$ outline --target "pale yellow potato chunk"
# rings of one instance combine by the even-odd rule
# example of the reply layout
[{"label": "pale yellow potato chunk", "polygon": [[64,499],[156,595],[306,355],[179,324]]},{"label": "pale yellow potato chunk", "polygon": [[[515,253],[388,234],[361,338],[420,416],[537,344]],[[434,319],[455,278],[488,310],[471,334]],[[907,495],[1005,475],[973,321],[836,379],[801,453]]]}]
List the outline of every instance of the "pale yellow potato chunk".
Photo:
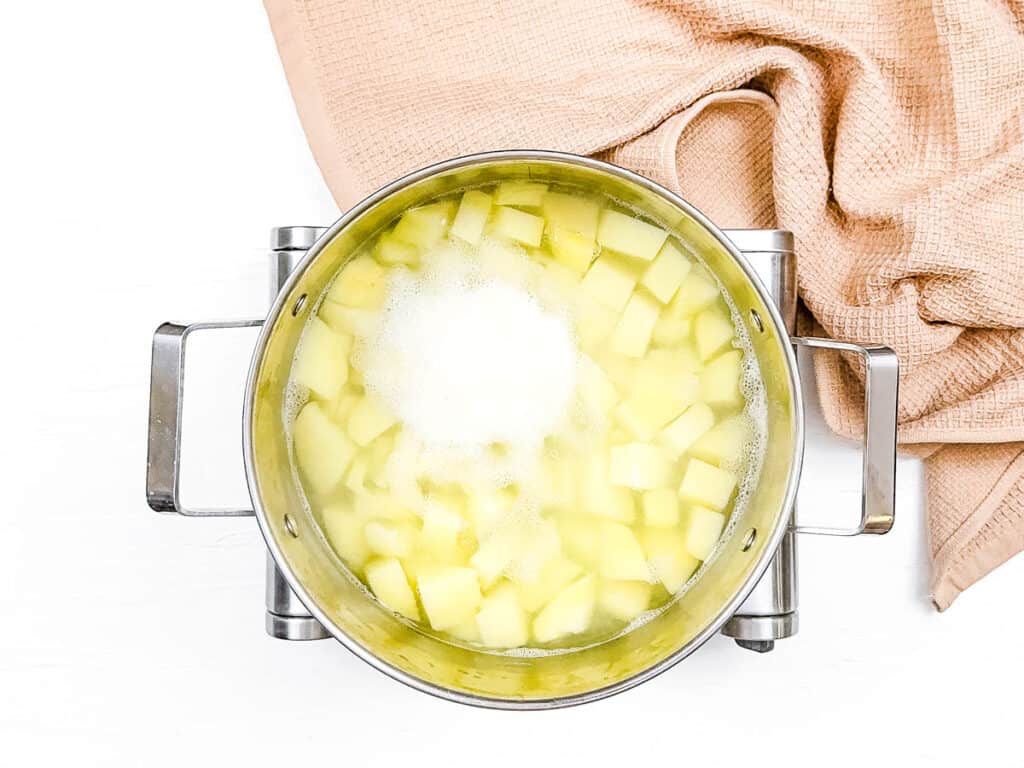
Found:
[{"label": "pale yellow potato chunk", "polygon": [[612,484],[639,490],[647,490],[667,486],[672,480],[672,464],[663,450],[658,446],[646,443],[631,443],[612,446],[610,450],[610,477]]},{"label": "pale yellow potato chunk", "polygon": [[386,271],[379,263],[367,256],[358,256],[347,263],[328,289],[325,299],[348,307],[363,308],[378,308],[383,302],[386,289]]},{"label": "pale yellow potato chunk", "polygon": [[348,433],[357,444],[364,447],[368,445],[377,437],[389,429],[396,423],[396,418],[384,404],[374,395],[368,393],[353,406],[348,422]]},{"label": "pale yellow potato chunk", "polygon": [[499,205],[508,206],[537,207],[541,205],[548,188],[547,184],[518,180],[510,180],[499,183],[495,192],[495,203]]},{"label": "pale yellow potato chunk", "polygon": [[412,550],[416,533],[415,528],[410,524],[403,522],[384,520],[371,520],[365,524],[364,534],[367,545],[374,553],[385,556],[402,558],[408,556]]},{"label": "pale yellow potato chunk", "polygon": [[477,190],[470,190],[463,195],[453,222],[450,229],[450,235],[473,245],[479,244],[492,207],[492,196]]},{"label": "pale yellow potato chunk", "polygon": [[321,516],[325,536],[336,553],[350,568],[357,571],[363,568],[371,553],[364,537],[364,520],[343,504],[335,503],[324,506]]},{"label": "pale yellow potato chunk", "polygon": [[696,316],[693,327],[693,333],[696,349],[702,361],[706,361],[723,349],[734,338],[735,332],[731,318],[722,310],[714,307],[703,311]]},{"label": "pale yellow potato chunk", "polygon": [[598,413],[603,414],[609,413],[620,398],[619,392],[605,372],[593,359],[586,355],[582,355],[579,361],[577,387],[581,399]]},{"label": "pale yellow potato chunk", "polygon": [[349,357],[352,348],[353,340],[351,336],[335,332],[318,317],[313,317],[307,326],[301,340],[293,366],[293,376],[298,383],[306,387],[318,397],[327,400],[335,398],[348,380],[349,368]]},{"label": "pale yellow potato chunk", "polygon": [[454,500],[441,498],[435,496],[428,499],[423,511],[423,524],[420,536],[420,547],[439,562],[453,562],[459,559],[458,537],[467,526],[467,522],[460,512],[460,507]]},{"label": "pale yellow potato chunk", "polygon": [[555,259],[577,273],[582,274],[586,272],[594,256],[594,243],[592,239],[573,231],[554,228],[549,228],[548,237],[551,253]]},{"label": "pale yellow potato chunk", "polygon": [[432,628],[438,631],[443,631],[461,624],[474,618],[482,599],[478,578],[475,570],[467,567],[440,567],[422,572],[418,579],[418,587],[422,604]]},{"label": "pale yellow potato chunk", "polygon": [[704,434],[714,426],[715,417],[710,407],[704,403],[693,403],[684,413],[669,424],[661,433],[661,442],[668,448],[671,455],[677,458],[685,452]]},{"label": "pale yellow potato chunk", "polygon": [[684,538],[684,545],[688,553],[700,560],[706,560],[718,542],[726,522],[726,517],[721,513],[696,504],[687,511]]},{"label": "pale yellow potato chunk", "polygon": [[490,648],[513,648],[525,645],[529,639],[529,627],[527,615],[522,606],[515,586],[506,582],[497,587],[483,599],[476,617],[481,643]]},{"label": "pale yellow potato chunk", "polygon": [[644,552],[632,530],[622,523],[610,522],[601,522],[598,533],[599,541],[600,574],[604,578],[614,580],[629,580],[650,581],[651,575]]},{"label": "pale yellow potato chunk", "polygon": [[560,555],[547,561],[533,579],[526,579],[521,575],[514,580],[519,593],[520,603],[525,610],[532,613],[543,607],[559,592],[582,573],[582,568],[572,560]]},{"label": "pale yellow potato chunk", "polygon": [[636,274],[621,260],[605,253],[594,261],[581,282],[581,288],[595,300],[614,312],[621,312],[629,300],[636,282]]},{"label": "pale yellow potato chunk", "polygon": [[689,314],[694,314],[714,302],[721,295],[718,285],[704,267],[692,268],[681,284],[677,295],[674,300],[679,302],[680,308]]},{"label": "pale yellow potato chunk", "polygon": [[699,566],[699,561],[686,551],[682,537],[678,529],[648,528],[640,531],[640,537],[646,557],[655,576],[670,594],[674,594],[684,585]]},{"label": "pale yellow potato chunk", "polygon": [[660,251],[668,236],[667,232],[638,218],[609,209],[601,211],[597,234],[597,241],[604,248],[646,261],[652,261]]},{"label": "pale yellow potato chunk", "polygon": [[688,449],[690,455],[717,466],[740,464],[752,435],[752,426],[748,417],[742,413],[721,422],[698,438]]},{"label": "pale yellow potato chunk", "polygon": [[521,243],[531,247],[538,247],[541,243],[545,223],[543,218],[514,208],[498,206],[495,210],[492,226],[493,232],[498,235]]},{"label": "pale yellow potato chunk", "polygon": [[644,293],[637,292],[631,296],[610,338],[610,347],[613,352],[635,358],[643,357],[650,343],[652,334],[660,312],[660,308],[655,300]]},{"label": "pale yellow potato chunk", "polygon": [[626,622],[631,621],[645,611],[649,606],[652,590],[650,584],[642,581],[606,581],[600,585],[598,593],[598,604],[603,611],[614,618]]},{"label": "pale yellow potato chunk", "polygon": [[656,298],[663,304],[668,304],[676,293],[684,279],[691,269],[692,263],[672,241],[667,241],[657,256],[644,273],[640,282]]},{"label": "pale yellow potato chunk", "polygon": [[688,462],[679,490],[680,496],[720,511],[727,505],[732,494],[735,489],[737,480],[735,474],[695,458]]},{"label": "pale yellow potato chunk", "polygon": [[419,253],[416,247],[400,240],[390,233],[386,233],[379,238],[375,254],[378,260],[388,266],[400,265],[407,266],[416,266],[419,262]]},{"label": "pale yellow potato chunk", "polygon": [[420,616],[415,597],[401,563],[395,558],[383,558],[373,560],[366,565],[366,579],[371,590],[380,602],[392,610],[415,621],[419,620]]},{"label": "pale yellow potato chunk", "polygon": [[740,388],[743,352],[738,349],[732,349],[723,353],[709,362],[700,375],[701,389],[701,399],[710,405],[725,408],[739,408],[744,401]]},{"label": "pale yellow potato chunk", "polygon": [[533,622],[532,633],[535,640],[539,643],[549,643],[569,635],[582,633],[589,628],[596,604],[596,582],[592,576],[584,576],[568,586],[557,595],[538,613]]},{"label": "pale yellow potato chunk", "polygon": [[589,514],[626,523],[632,523],[636,517],[635,501],[630,491],[621,487],[615,487],[614,478],[609,462],[604,453],[599,451],[585,458],[580,476],[580,485],[578,498],[581,509]]},{"label": "pale yellow potato chunk", "polygon": [[644,492],[642,498],[643,517],[645,525],[650,527],[667,528],[676,526],[680,519],[680,513],[678,496],[673,488],[660,488]]},{"label": "pale yellow potato chunk", "polygon": [[542,214],[550,227],[576,232],[593,241],[596,237],[600,208],[596,202],[573,195],[548,191],[544,196],[541,203]]},{"label": "pale yellow potato chunk", "polygon": [[301,474],[314,494],[325,494],[337,486],[344,476],[355,454],[355,446],[340,427],[330,419],[320,404],[311,402],[303,406],[295,420],[292,431],[296,463]]},{"label": "pale yellow potato chunk", "polygon": [[470,558],[469,563],[477,572],[481,585],[486,589],[496,582],[506,571],[515,559],[519,558],[524,545],[523,537],[518,528],[511,526],[505,526],[498,529],[482,540],[478,549]]},{"label": "pale yellow potato chunk", "polygon": [[423,206],[406,211],[401,217],[393,232],[395,238],[423,250],[430,248],[439,242],[445,235],[451,222],[455,209],[455,201],[444,201]]}]

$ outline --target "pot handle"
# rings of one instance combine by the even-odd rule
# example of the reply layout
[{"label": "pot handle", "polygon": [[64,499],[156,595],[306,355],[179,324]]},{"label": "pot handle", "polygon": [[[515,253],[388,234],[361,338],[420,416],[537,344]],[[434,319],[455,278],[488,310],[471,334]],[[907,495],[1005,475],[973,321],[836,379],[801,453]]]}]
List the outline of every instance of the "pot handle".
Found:
[{"label": "pot handle", "polygon": [[195,323],[187,325],[164,323],[154,333],[152,352],[146,485],[147,502],[154,511],[193,517],[250,516],[255,513],[250,508],[190,508],[183,505],[180,498],[180,481],[181,423],[186,342],[190,334],[200,331],[262,326],[263,320],[251,320]]},{"label": "pot handle", "polygon": [[894,350],[883,346],[863,346],[829,339],[806,337],[791,337],[792,344],[809,348],[827,349],[858,354],[865,360],[865,389],[861,519],[857,528],[822,527],[794,525],[794,530],[800,533],[846,536],[862,534],[885,534],[893,527],[895,508],[895,477],[899,362]]}]

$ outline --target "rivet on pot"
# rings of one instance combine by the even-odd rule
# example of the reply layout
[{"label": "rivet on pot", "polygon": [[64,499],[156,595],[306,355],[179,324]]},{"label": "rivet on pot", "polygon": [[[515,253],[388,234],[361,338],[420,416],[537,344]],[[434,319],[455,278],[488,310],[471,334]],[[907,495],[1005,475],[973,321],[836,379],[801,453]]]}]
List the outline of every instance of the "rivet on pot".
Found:
[{"label": "rivet on pot", "polygon": [[296,301],[293,306],[292,311],[292,316],[297,316],[303,309],[306,303],[308,297],[307,294],[302,294]]},{"label": "rivet on pot", "polygon": [[750,309],[750,316],[752,321],[759,333],[764,333],[764,327],[763,322],[758,312],[754,309]]},{"label": "rivet on pot", "polygon": [[757,528],[751,528],[747,533],[742,545],[741,551],[746,552],[752,547],[756,539],[757,533]]},{"label": "rivet on pot", "polygon": [[286,531],[294,538],[298,538],[298,532],[294,521],[290,514],[285,513],[283,520]]}]

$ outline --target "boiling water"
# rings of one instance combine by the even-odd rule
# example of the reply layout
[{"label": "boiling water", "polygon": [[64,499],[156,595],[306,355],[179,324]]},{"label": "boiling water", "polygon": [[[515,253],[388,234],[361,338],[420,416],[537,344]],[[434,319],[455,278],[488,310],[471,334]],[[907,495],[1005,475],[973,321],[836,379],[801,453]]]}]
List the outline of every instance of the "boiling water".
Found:
[{"label": "boiling water", "polygon": [[407,212],[361,247],[323,295],[297,349],[286,406],[296,477],[316,519],[343,566],[389,609],[452,642],[515,655],[559,653],[607,640],[648,620],[684,594],[731,532],[757,480],[765,439],[765,395],[744,325],[728,296],[687,244],[611,199],[522,181],[454,194]]}]

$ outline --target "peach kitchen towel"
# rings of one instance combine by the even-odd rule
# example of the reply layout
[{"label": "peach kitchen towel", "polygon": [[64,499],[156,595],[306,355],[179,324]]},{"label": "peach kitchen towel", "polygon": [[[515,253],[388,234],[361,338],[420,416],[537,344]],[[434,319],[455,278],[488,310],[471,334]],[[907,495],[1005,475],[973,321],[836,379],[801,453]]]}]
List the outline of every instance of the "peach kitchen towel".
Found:
[{"label": "peach kitchen towel", "polygon": [[[899,438],[927,453],[934,603],[942,610],[964,589],[1024,547],[1024,27],[1024,5],[1018,0],[518,0],[504,1],[264,0],[280,55],[313,152],[337,201],[344,208],[385,182],[433,161],[476,151],[507,148],[544,148],[598,155],[651,177],[688,198],[721,226],[780,226],[796,233],[800,293],[815,322],[835,338],[890,344],[903,362]],[[852,369],[822,355],[816,365],[828,422],[841,434],[859,432],[861,387]]]}]

